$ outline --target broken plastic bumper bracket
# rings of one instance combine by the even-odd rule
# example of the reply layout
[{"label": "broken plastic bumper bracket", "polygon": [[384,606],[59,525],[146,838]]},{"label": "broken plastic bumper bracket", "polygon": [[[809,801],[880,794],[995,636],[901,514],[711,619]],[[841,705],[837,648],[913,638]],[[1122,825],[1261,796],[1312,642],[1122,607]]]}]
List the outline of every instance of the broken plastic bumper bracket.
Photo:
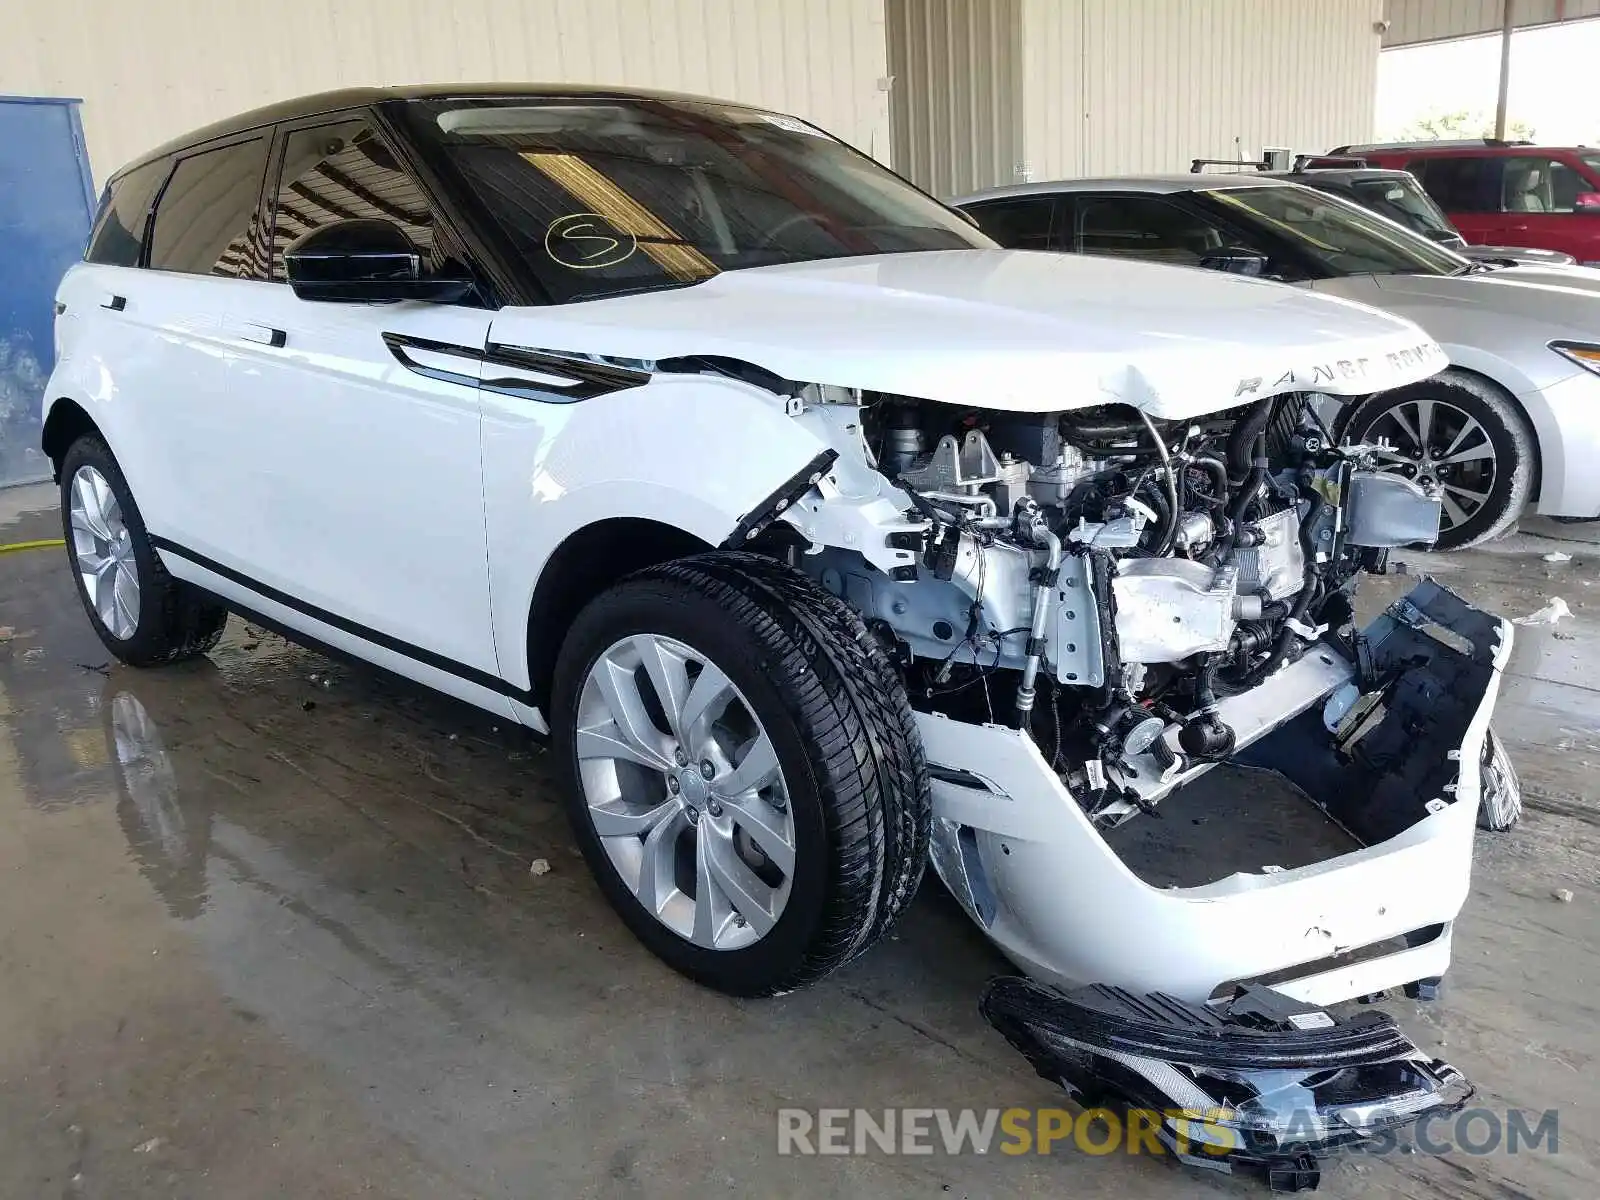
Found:
[{"label": "broken plastic bumper bracket", "polygon": [[743,549],[762,532],[782,513],[790,507],[826,474],[838,458],[838,452],[828,448],[814,458],[741,518],[733,530],[718,548],[725,549]]},{"label": "broken plastic bumper bracket", "polygon": [[1246,987],[1224,1006],[1199,1005],[1158,993],[1141,995],[1113,987],[1095,986],[1060,992],[1018,977],[991,980],[979,1005],[984,1015],[1044,1077],[1060,1084],[1086,1105],[1154,1111],[1157,1135],[1168,1150],[1189,1166],[1262,1175],[1275,1191],[1309,1190],[1321,1179],[1316,1157],[1463,1106],[1474,1090],[1458,1070],[1422,1052],[1386,1013],[1368,1010],[1346,1020],[1261,986]]}]

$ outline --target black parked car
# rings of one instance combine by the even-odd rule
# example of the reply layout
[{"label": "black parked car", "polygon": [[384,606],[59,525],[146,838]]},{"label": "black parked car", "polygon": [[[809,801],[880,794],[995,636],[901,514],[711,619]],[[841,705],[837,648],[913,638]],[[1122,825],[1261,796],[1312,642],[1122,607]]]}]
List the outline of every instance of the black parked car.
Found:
[{"label": "black parked car", "polygon": [[1558,251],[1519,247],[1469,245],[1449,218],[1408,171],[1343,165],[1320,167],[1312,163],[1289,172],[1262,172],[1263,177],[1284,179],[1346,198],[1395,221],[1475,261],[1535,265],[1559,265],[1575,263],[1574,256]]}]

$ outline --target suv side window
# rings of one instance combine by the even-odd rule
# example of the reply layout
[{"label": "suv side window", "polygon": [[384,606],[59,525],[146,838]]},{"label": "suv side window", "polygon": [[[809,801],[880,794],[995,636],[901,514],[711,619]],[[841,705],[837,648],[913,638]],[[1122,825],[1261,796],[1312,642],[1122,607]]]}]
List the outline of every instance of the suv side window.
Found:
[{"label": "suv side window", "polygon": [[1591,190],[1587,182],[1575,168],[1560,160],[1542,156],[1527,155],[1504,158],[1503,211],[1523,213],[1569,213],[1575,211],[1577,194]]},{"label": "suv side window", "polygon": [[438,267],[434,215],[419,184],[407,173],[364,117],[334,124],[294,130],[285,137],[280,182],[274,197],[270,279],[285,282],[284,250],[302,236],[324,226],[346,219],[383,219],[398,225],[417,247],[426,269]]},{"label": "suv side window", "polygon": [[258,209],[268,143],[259,137],[181,158],[159,198],[150,235],[149,265],[152,269],[193,274],[250,278],[256,276],[259,263]]},{"label": "suv side window", "polygon": [[1079,253],[1134,258],[1177,265],[1200,266],[1202,259],[1239,244],[1239,239],[1227,234],[1205,218],[1168,201],[1147,195],[1085,196],[1079,199],[1076,235],[1070,248]]},{"label": "suv side window", "polygon": [[1446,212],[1501,212],[1501,188],[1505,159],[1493,157],[1450,156],[1425,158],[1410,161],[1405,168],[1421,181],[1425,189]]},{"label": "suv side window", "polygon": [[150,212],[157,194],[172,168],[171,159],[163,159],[138,168],[121,176],[108,185],[102,198],[88,242],[85,257],[86,262],[136,268],[142,259]]},{"label": "suv side window", "polygon": [[1056,248],[1052,236],[1056,207],[1054,197],[1041,196],[986,202],[969,206],[965,209],[977,222],[981,229],[1001,245],[1010,248],[1048,250]]}]

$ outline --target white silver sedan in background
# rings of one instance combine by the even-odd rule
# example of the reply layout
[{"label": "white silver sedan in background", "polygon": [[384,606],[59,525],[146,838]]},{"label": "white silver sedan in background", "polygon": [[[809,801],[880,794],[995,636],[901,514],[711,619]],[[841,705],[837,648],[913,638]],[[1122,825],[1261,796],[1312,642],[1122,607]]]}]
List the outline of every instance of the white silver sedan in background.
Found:
[{"label": "white silver sedan in background", "polygon": [[1418,322],[1447,351],[1450,368],[1424,383],[1368,397],[1338,411],[1335,435],[1392,445],[1393,471],[1440,487],[1445,510],[1439,544],[1444,549],[1476,544],[1506,531],[1530,502],[1542,514],[1575,521],[1600,517],[1600,270],[1578,267],[1493,267],[1474,262],[1348,201],[1290,182],[1247,175],[1187,174],[1159,177],[1091,179],[1018,185],[953,200],[1003,246],[1125,257],[1260,276],[1365,302]]}]

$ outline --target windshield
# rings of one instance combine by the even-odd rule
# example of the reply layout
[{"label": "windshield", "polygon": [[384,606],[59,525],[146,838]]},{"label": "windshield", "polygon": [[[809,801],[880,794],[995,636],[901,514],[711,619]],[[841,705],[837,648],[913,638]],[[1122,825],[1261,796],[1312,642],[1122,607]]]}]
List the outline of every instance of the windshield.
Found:
[{"label": "windshield", "polygon": [[1578,155],[1580,160],[1593,176],[1600,178],[1600,152],[1583,152]]},{"label": "windshield", "polygon": [[1352,182],[1352,190],[1364,206],[1423,234],[1446,234],[1459,240],[1459,233],[1446,216],[1413,178],[1408,176],[1360,180]]},{"label": "windshield", "polygon": [[994,246],[969,223],[859,152],[799,119],[751,109],[696,102],[587,98],[580,100],[433,101],[421,103],[420,135],[439,146],[516,253],[527,261],[556,303],[696,283],[725,270],[871,254]]},{"label": "windshield", "polygon": [[1466,259],[1384,218],[1342,199],[1293,184],[1215,190],[1199,193],[1227,215],[1276,240],[1333,275],[1368,274],[1452,274],[1468,267]]}]

